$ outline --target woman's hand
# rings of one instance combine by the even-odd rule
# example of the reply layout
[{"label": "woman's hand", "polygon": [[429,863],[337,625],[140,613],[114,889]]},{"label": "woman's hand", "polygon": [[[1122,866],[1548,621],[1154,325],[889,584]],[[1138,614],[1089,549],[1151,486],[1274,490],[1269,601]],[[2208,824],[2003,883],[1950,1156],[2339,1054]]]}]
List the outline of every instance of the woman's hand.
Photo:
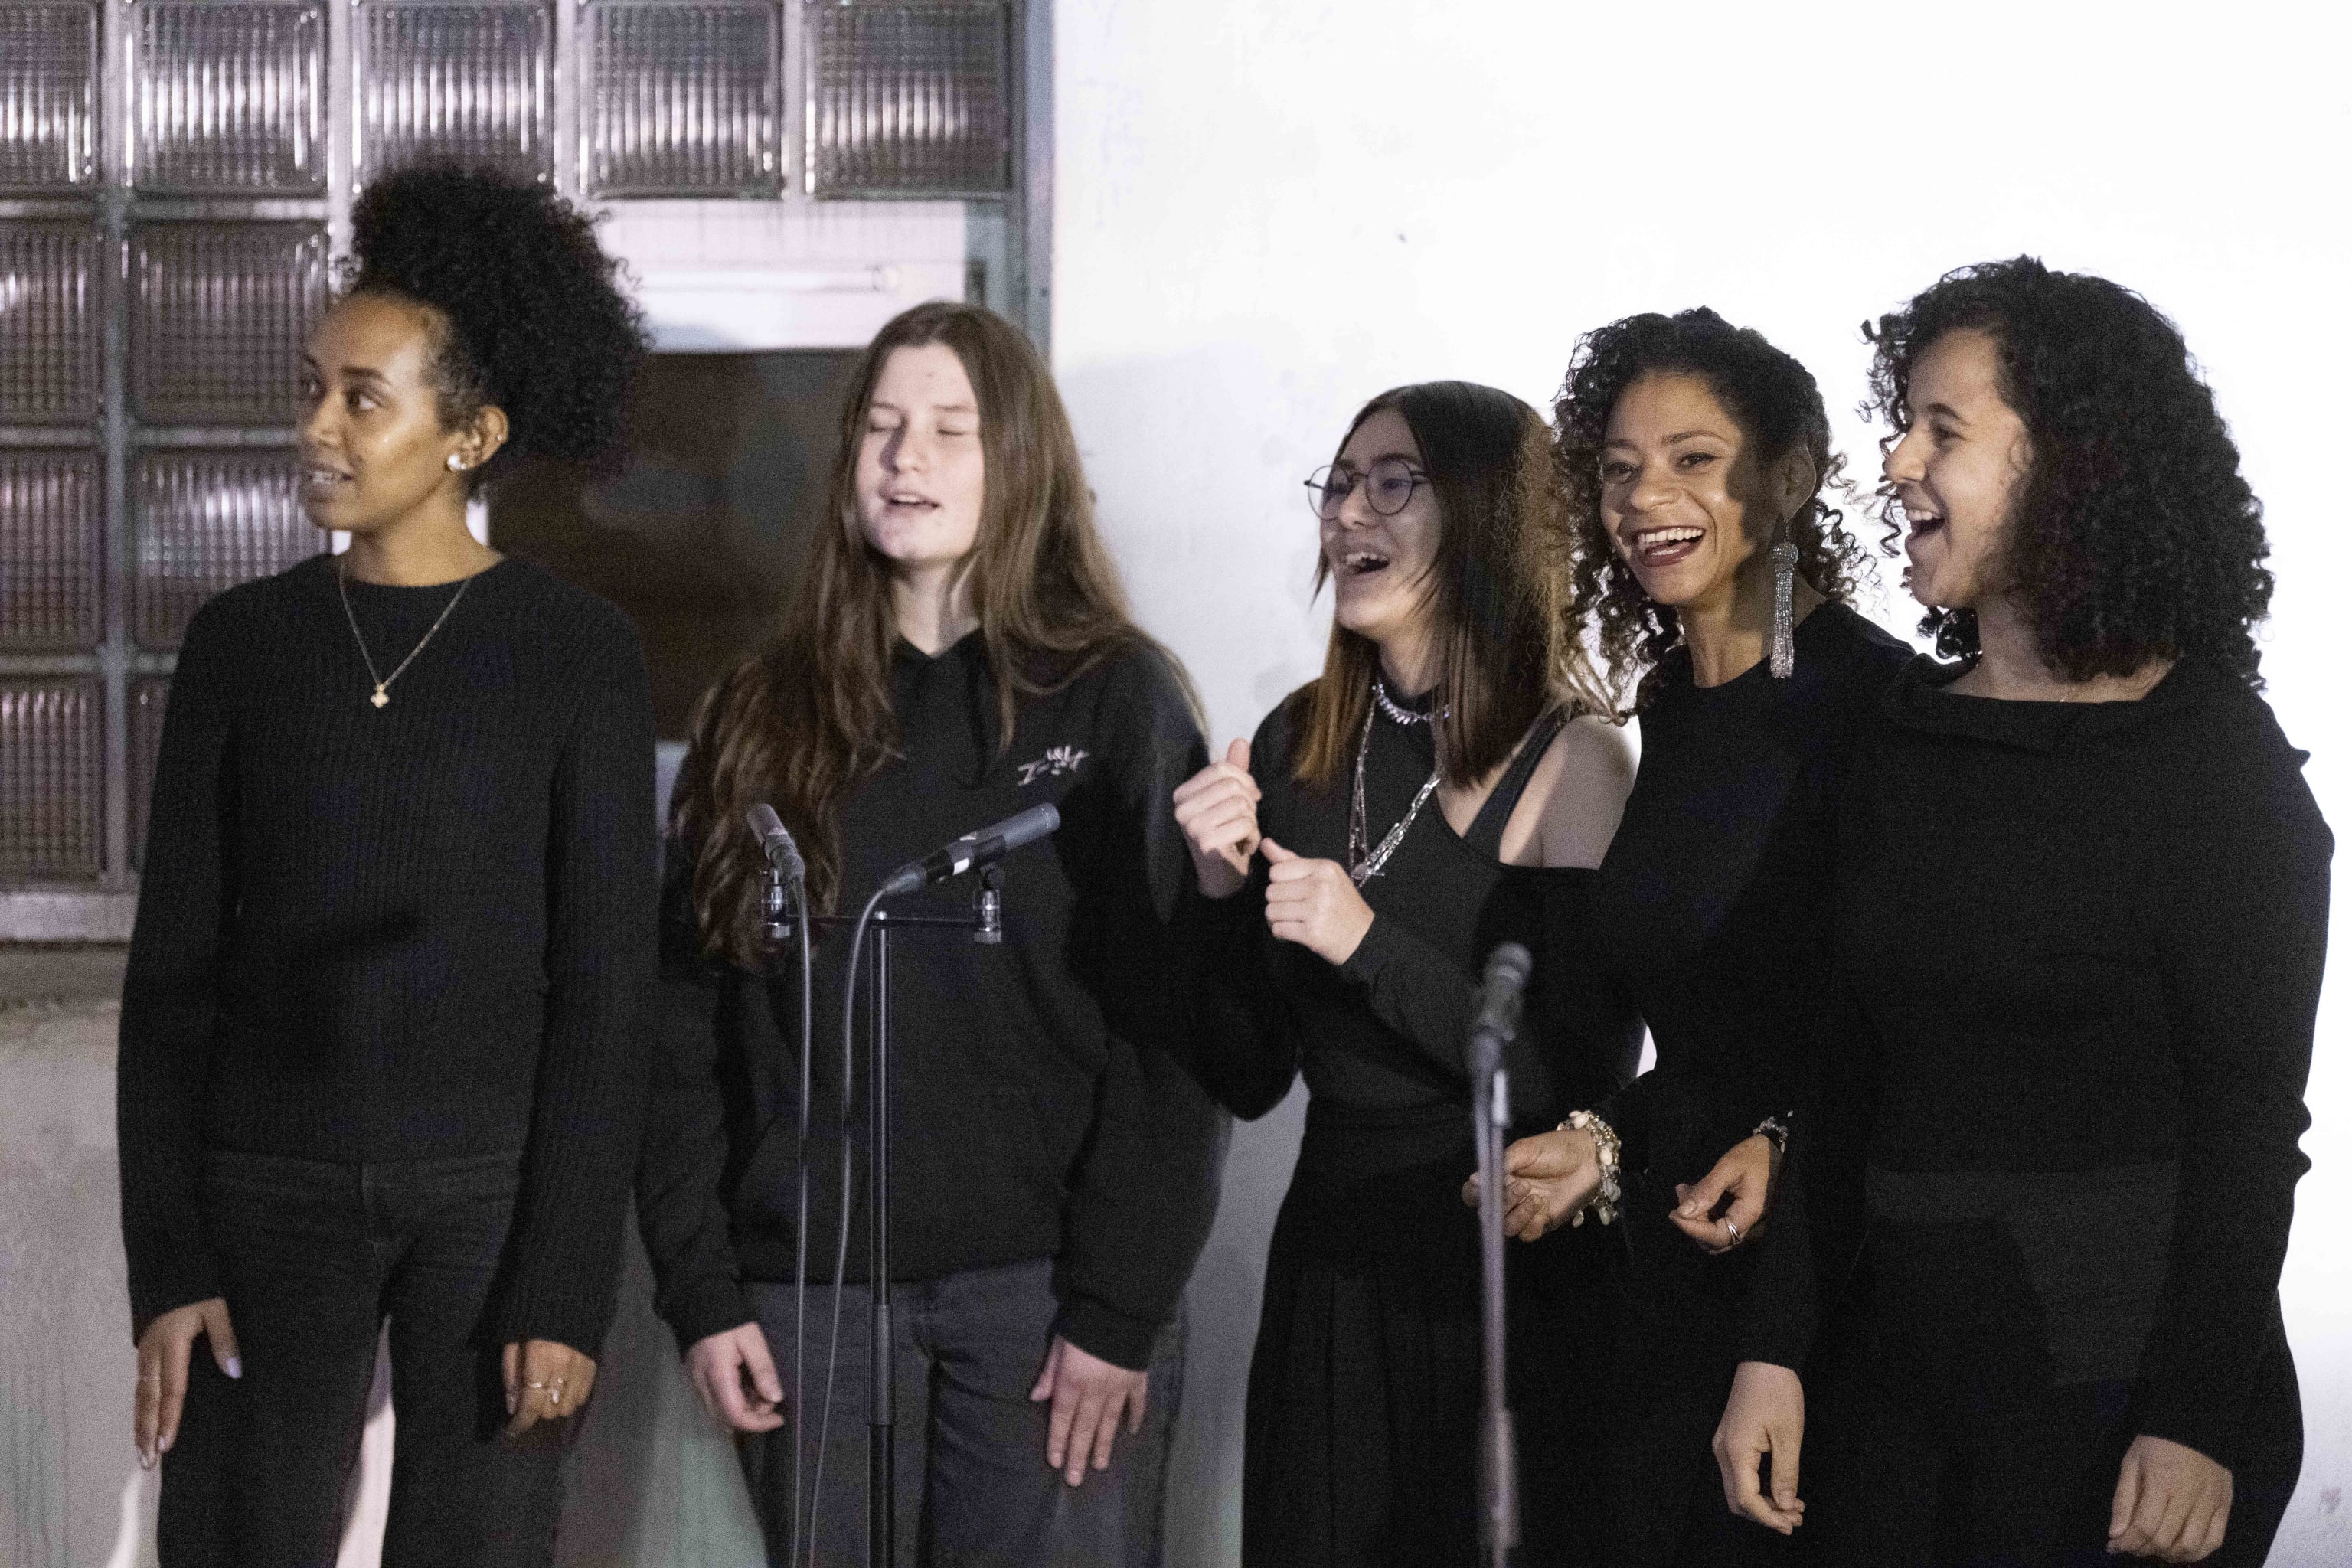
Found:
[{"label": "woman's hand", "polygon": [[174,1444],[184,1404],[193,1342],[199,1334],[207,1339],[217,1367],[231,1379],[241,1377],[241,1362],[225,1299],[214,1298],[166,1311],[152,1321],[137,1343],[137,1382],[134,1398],[134,1441],[143,1468],[152,1468]]},{"label": "woman's hand", "polygon": [[1669,1215],[1675,1226],[1710,1252],[1722,1253],[1750,1240],[1760,1229],[1768,1213],[1773,1148],[1769,1138],[1758,1133],[1733,1146],[1696,1186],[1678,1183],[1675,1189],[1680,1203]]},{"label": "woman's hand", "polygon": [[[1789,1536],[1802,1521],[1804,1504],[1797,1493],[1804,1422],[1804,1396],[1800,1374],[1789,1368],[1763,1362],[1741,1362],[1713,1444],[1729,1510]],[[1761,1462],[1768,1453],[1771,1460],[1770,1495],[1761,1490]]]},{"label": "woman's hand", "polygon": [[[1506,1208],[1503,1223],[1505,1235],[1533,1242],[1583,1213],[1601,1185],[1601,1173],[1595,1140],[1588,1130],[1570,1129],[1538,1134],[1512,1142],[1504,1154]],[[1480,1179],[1474,1173],[1463,1188],[1464,1202],[1474,1208],[1480,1205]]]},{"label": "woman's hand", "polygon": [[2233,1499],[2232,1472],[2194,1448],[2145,1434],[2137,1436],[2124,1458],[2111,1508],[2109,1552],[2153,1558],[2168,1563],[2194,1563],[2208,1557],[2222,1544]]},{"label": "woman's hand", "polygon": [[1266,917],[1274,937],[1307,947],[1335,966],[1345,963],[1354,952],[1373,922],[1374,914],[1346,869],[1335,861],[1302,858],[1268,837],[1258,843],[1270,866]]},{"label": "woman's hand", "polygon": [[503,1350],[502,1371],[507,1407],[511,1417],[504,1431],[508,1438],[520,1437],[542,1420],[563,1419],[583,1408],[595,1381],[596,1364],[593,1359],[558,1342],[536,1340],[508,1343]]},{"label": "woman's hand", "polygon": [[1262,793],[1249,772],[1250,742],[1237,739],[1230,743],[1226,756],[1181,784],[1174,792],[1175,819],[1184,836],[1202,894],[1212,898],[1228,898],[1246,884],[1251,858],[1260,843],[1256,809]]},{"label": "woman's hand", "polygon": [[785,1423],[782,1407],[784,1396],[765,1335],[756,1321],[700,1339],[690,1350],[686,1360],[689,1382],[701,1405],[713,1421],[736,1433],[773,1432]]},{"label": "woman's hand", "polygon": [[1061,1470],[1066,1485],[1075,1488],[1082,1483],[1089,1462],[1097,1471],[1108,1469],[1122,1413],[1130,1435],[1141,1430],[1149,1391],[1148,1373],[1121,1367],[1093,1355],[1056,1334],[1030,1397],[1032,1403],[1052,1400],[1046,1455],[1047,1466]]}]

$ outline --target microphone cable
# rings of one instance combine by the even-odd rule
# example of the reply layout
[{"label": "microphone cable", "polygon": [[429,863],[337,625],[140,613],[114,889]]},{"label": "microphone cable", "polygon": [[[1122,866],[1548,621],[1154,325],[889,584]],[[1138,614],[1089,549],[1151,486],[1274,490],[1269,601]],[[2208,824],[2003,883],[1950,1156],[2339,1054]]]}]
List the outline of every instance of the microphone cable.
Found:
[{"label": "microphone cable", "polygon": [[[804,876],[794,879],[797,892],[795,926],[799,987],[799,1084],[795,1156],[797,1187],[792,1429],[793,1434],[793,1480],[794,1491],[789,1561],[793,1568],[799,1568],[801,1545],[802,1446],[800,1423],[804,1385],[804,1317],[808,1274],[807,1234],[811,1199],[808,1146],[811,1129],[814,1027],[812,985],[811,918]],[[814,1520],[811,1510],[812,1555]]]},{"label": "microphone cable", "polygon": [[[888,888],[879,887],[866,903],[853,931],[843,1004],[841,1104],[841,1201],[830,1310],[831,1320],[826,1372],[809,1508],[811,1568],[815,1564],[814,1535],[837,1365],[844,1284],[849,1247],[854,1192],[853,1131],[854,1128],[855,1022],[859,964],[868,924]],[[888,1282],[869,1279],[869,1289],[888,1290]],[[869,1085],[869,1093],[886,1092],[886,1086]]]}]

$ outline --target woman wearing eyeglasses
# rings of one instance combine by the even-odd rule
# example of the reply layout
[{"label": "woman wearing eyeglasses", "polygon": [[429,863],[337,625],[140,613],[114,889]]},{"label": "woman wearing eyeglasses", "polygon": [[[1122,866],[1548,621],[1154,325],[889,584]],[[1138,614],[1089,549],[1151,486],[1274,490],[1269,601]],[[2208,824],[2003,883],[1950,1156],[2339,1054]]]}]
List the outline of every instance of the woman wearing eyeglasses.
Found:
[{"label": "woman wearing eyeglasses", "polygon": [[[1334,463],[1308,481],[1336,611],[1324,672],[1174,795],[1202,895],[1192,909],[1202,1039],[1232,1046],[1204,1068],[1219,1093],[1243,1116],[1264,1114],[1303,1073],[1310,1093],[1306,1140],[1273,1239],[1248,1398],[1243,1558],[1253,1564],[1469,1563],[1477,1559],[1480,1332],[1476,1222],[1455,1195],[1474,1152],[1465,1047],[1478,971],[1492,944],[1544,925],[1568,932],[1615,826],[1632,770],[1573,638],[1559,625],[1559,533],[1543,422],[1532,408],[1495,389],[1454,381],[1402,387],[1373,399],[1352,422]],[[1552,1332],[1522,1336],[1514,1371],[1542,1396],[1517,1398],[1528,1510],[1522,1562],[1568,1560],[1573,1539],[1540,1510],[1576,1510],[1590,1466],[1564,1458],[1595,1438],[1575,1389],[1591,1341]],[[1529,1005],[1562,1016],[1542,1034],[1580,1043],[1548,1060],[1524,1050],[1508,1060],[1514,1100],[1535,1122],[1630,1077],[1639,1036],[1626,1014],[1547,988]],[[1514,1308],[1547,1319],[1606,1315],[1606,1262],[1580,1237],[1517,1275]]]},{"label": "woman wearing eyeglasses", "polygon": [[1600,646],[1620,675],[1645,667],[1634,699],[1643,739],[1640,777],[1599,876],[1601,917],[1587,963],[1622,986],[1647,1021],[1658,1056],[1654,1072],[1507,1152],[1509,1231],[1530,1241],[1573,1219],[1622,1220],[1633,1281],[1609,1445],[1614,1469],[1606,1560],[1613,1565],[1738,1563],[1777,1554],[1783,1542],[1721,1510],[1708,1440],[1734,1372],[1736,1319],[1756,1255],[1745,1246],[1765,1215],[1777,1140],[1811,1087],[1828,978],[1832,761],[1912,654],[1847,605],[1863,554],[1826,496],[1839,471],[1822,397],[1809,372],[1759,334],[1698,310],[1634,316],[1595,331],[1580,344],[1557,405],[1559,462],[1580,536],[1577,600],[1598,620]]}]

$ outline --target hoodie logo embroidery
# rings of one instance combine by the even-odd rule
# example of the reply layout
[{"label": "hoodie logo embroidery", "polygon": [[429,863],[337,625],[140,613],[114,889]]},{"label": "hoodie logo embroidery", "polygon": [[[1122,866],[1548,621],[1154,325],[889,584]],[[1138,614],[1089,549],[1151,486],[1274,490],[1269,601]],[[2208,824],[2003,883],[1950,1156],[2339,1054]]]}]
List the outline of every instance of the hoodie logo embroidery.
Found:
[{"label": "hoodie logo embroidery", "polygon": [[1084,750],[1066,745],[1051,748],[1041,759],[1017,765],[1020,784],[1026,786],[1041,778],[1059,776],[1076,772],[1089,754]]}]

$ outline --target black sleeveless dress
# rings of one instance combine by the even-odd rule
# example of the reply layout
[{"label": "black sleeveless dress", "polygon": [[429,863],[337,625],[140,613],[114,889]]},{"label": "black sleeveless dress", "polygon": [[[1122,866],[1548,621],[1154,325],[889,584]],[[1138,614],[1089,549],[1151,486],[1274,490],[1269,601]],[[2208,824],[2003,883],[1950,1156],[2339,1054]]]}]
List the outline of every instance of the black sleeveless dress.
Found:
[{"label": "black sleeveless dress", "polygon": [[[1377,918],[1356,952],[1339,967],[1269,934],[1264,918],[1265,868],[1234,898],[1198,901],[1202,1040],[1241,1042],[1240,1054],[1205,1065],[1219,1091],[1242,1115],[1262,1114],[1304,1073],[1310,1091],[1305,1139],[1272,1242],[1248,1397],[1242,1555],[1245,1565],[1470,1564],[1480,1560],[1477,1492],[1481,1351],[1477,1221],[1459,1192],[1476,1163],[1464,1049],[1482,961],[1498,941],[1527,941],[1538,954],[1522,1043],[1507,1060],[1517,1134],[1553,1125],[1570,1106],[1597,1102],[1631,1079],[1641,1032],[1630,1007],[1574,982],[1594,872],[1506,868],[1498,859],[1503,826],[1564,714],[1534,733],[1466,836],[1454,833],[1433,796],[1364,894]],[[1622,1253],[1593,1226],[1509,1250],[1512,1400],[1519,1436],[1524,1563],[1580,1562],[1592,1541],[1602,1415],[1592,1398],[1611,1352]],[[1261,725],[1253,751],[1263,831],[1299,855],[1346,863],[1349,784],[1310,795],[1290,779],[1291,716],[1304,709],[1297,694]],[[1375,717],[1366,770],[1368,837],[1375,844],[1405,815],[1434,764],[1431,729]]]}]

